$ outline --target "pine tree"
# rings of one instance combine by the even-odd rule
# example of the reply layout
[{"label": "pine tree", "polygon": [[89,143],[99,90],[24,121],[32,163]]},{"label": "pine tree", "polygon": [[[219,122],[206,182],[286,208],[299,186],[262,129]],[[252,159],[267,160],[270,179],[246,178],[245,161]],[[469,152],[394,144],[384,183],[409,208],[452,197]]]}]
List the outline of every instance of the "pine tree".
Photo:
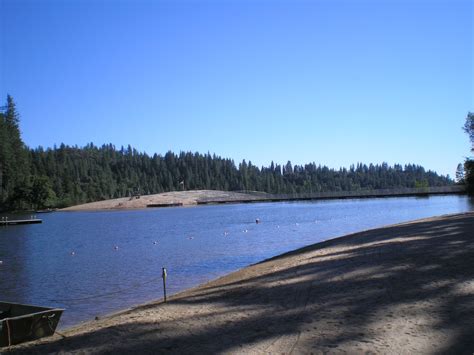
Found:
[{"label": "pine tree", "polygon": [[3,108],[5,109],[1,116],[0,131],[0,173],[1,187],[0,208],[4,208],[9,204],[21,208],[28,202],[29,172],[28,152],[24,144],[21,139],[19,125],[19,115],[12,97],[8,94],[7,99],[7,105]]},{"label": "pine tree", "polygon": [[463,164],[459,163],[456,170],[456,174],[455,178],[456,182],[461,184],[464,183],[464,168]]},{"label": "pine tree", "polygon": [[[467,186],[468,192],[472,195],[474,195],[474,158],[471,157],[466,159],[464,166],[465,176],[465,181]],[[463,126],[464,131],[468,134],[471,145],[471,152],[474,152],[474,113],[469,112],[466,118],[464,128]]]}]

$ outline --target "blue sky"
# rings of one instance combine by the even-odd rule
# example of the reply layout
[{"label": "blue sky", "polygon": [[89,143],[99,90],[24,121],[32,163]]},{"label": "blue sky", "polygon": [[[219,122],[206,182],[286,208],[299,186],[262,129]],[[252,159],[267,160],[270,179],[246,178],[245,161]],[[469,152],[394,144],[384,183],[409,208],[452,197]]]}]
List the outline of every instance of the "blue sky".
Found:
[{"label": "blue sky", "polygon": [[245,158],[255,164],[316,162],[337,168],[355,163],[416,163],[443,174],[453,175],[457,164],[469,153],[468,137],[460,130],[468,111],[474,111],[473,65],[474,7],[472,0],[318,0],[311,1],[229,0],[216,1],[72,0],[0,0],[0,96],[4,102],[8,92],[16,100],[20,113],[23,138],[28,146],[78,145],[112,143],[118,147],[130,144],[142,152],[164,154],[167,150],[210,152],[239,161]]}]

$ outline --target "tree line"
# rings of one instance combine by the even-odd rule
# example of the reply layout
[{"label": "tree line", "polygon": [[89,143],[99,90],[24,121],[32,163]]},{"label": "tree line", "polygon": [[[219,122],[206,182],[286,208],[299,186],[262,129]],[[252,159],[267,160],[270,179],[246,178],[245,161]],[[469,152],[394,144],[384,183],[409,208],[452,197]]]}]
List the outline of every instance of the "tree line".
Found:
[{"label": "tree line", "polygon": [[259,167],[245,160],[237,164],[232,160],[215,155],[187,152],[148,155],[129,146],[118,148],[111,144],[96,146],[91,143],[83,147],[64,145],[51,148],[28,148],[21,140],[18,111],[12,98],[8,96],[6,105],[0,114],[0,209],[22,209],[52,207],[63,207],[76,204],[113,198],[126,197],[135,194],[152,194],[170,191],[204,189],[235,191],[259,191],[271,193],[304,193],[334,191],[351,191],[392,188],[440,186],[450,185],[454,183],[448,176],[443,176],[414,164],[390,166],[386,163],[368,165],[360,163],[346,168],[334,169],[312,163],[294,166],[290,161],[283,165],[272,163],[268,166]]}]

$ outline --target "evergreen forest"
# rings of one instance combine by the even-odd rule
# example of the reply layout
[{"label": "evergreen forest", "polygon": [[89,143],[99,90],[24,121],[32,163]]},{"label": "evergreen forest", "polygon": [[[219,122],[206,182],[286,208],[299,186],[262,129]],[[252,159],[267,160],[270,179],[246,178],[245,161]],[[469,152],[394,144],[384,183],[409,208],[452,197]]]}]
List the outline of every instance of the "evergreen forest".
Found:
[{"label": "evergreen forest", "polygon": [[91,143],[83,147],[64,145],[45,149],[41,147],[29,148],[22,141],[20,131],[20,119],[14,100],[8,95],[6,104],[0,112],[0,210],[15,209],[38,209],[48,207],[63,207],[81,203],[128,196],[135,194],[151,194],[169,191],[205,189],[239,191],[259,191],[271,193],[295,193],[366,190],[391,188],[441,186],[450,185],[454,183],[448,176],[443,176],[414,164],[389,166],[385,163],[375,165],[358,163],[347,168],[333,169],[313,163],[294,165],[289,161],[282,165],[273,163],[263,168],[244,160],[237,164],[231,159],[209,154],[186,152],[148,155],[129,146],[118,148],[111,144],[96,146]]}]

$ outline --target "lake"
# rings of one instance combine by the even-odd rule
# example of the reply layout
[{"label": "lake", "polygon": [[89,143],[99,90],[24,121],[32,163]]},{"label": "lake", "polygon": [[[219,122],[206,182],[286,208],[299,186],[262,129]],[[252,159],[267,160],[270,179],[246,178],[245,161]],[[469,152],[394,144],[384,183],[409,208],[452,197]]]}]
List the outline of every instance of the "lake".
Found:
[{"label": "lake", "polygon": [[[0,300],[5,301],[66,308],[59,327],[64,328],[112,312],[162,297],[161,267],[166,267],[168,272],[167,286],[168,294],[176,293],[273,256],[304,246],[353,232],[426,217],[474,210],[472,200],[465,196],[446,196],[337,200],[306,202],[284,202],[118,211],[82,212],[60,212],[36,215],[43,219],[43,224],[0,227]],[[255,222],[258,217],[262,223]]]}]

